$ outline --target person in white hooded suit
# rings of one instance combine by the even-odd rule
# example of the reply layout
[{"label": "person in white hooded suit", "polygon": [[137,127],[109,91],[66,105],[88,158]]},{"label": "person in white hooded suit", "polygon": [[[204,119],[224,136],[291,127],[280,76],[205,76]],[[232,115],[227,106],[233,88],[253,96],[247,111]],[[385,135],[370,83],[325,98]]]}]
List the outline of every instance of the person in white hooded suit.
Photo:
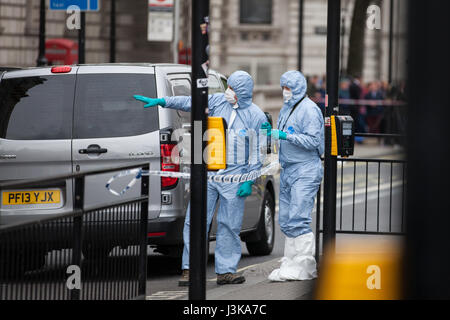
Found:
[{"label": "person in white hooded suit", "polygon": [[315,238],[310,225],[314,201],[323,176],[323,169],[320,157],[324,151],[324,120],[321,111],[317,105],[306,96],[307,83],[303,74],[298,71],[289,71],[282,75],[280,83],[283,90],[284,104],[280,112],[277,125],[278,129],[273,131],[269,123],[264,123],[262,127],[263,131],[267,130],[267,134],[280,141],[279,158],[282,169],[280,176],[279,223],[281,230],[286,237],[285,241],[284,256],[281,260],[281,266],[269,275],[269,280],[274,281],[299,280],[309,280],[317,277],[315,254]]}]

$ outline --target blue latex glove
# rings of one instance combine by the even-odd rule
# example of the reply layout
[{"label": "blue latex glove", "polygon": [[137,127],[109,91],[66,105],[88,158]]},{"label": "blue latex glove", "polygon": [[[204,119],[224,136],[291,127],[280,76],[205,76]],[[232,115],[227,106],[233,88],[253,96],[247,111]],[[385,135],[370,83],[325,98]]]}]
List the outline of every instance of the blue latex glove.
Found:
[{"label": "blue latex glove", "polygon": [[144,108],[151,107],[159,105],[163,107],[167,104],[163,98],[160,99],[150,98],[144,96],[138,95],[134,95],[134,98],[139,101],[146,103],[146,104],[144,107]]},{"label": "blue latex glove", "polygon": [[280,131],[282,130],[273,129],[271,132],[271,134],[274,139],[285,140],[287,139],[287,135],[286,132]]},{"label": "blue latex glove", "polygon": [[261,127],[262,131],[262,134],[269,136],[271,136],[272,127],[269,122],[264,122],[266,123],[263,123]]},{"label": "blue latex glove", "polygon": [[255,183],[252,181],[245,181],[240,187],[237,193],[238,196],[241,197],[246,197],[251,195],[252,191],[252,185]]}]

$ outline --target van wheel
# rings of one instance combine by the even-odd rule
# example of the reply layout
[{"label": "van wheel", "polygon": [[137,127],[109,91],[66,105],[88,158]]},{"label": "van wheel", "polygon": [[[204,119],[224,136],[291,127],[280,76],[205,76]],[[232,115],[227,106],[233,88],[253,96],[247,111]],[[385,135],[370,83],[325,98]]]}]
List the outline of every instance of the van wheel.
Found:
[{"label": "van wheel", "polygon": [[274,220],[275,210],[275,206],[273,197],[269,190],[266,190],[264,196],[259,223],[257,229],[258,241],[246,242],[246,246],[248,251],[249,251],[250,255],[257,256],[269,255],[273,250],[275,235],[275,225]]}]

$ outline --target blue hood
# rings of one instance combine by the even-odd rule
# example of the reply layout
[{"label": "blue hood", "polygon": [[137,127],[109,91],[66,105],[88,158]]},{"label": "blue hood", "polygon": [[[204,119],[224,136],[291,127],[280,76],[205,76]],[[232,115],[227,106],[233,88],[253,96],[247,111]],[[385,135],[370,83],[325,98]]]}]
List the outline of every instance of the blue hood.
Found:
[{"label": "blue hood", "polygon": [[233,73],[228,79],[227,84],[233,89],[237,96],[238,100],[238,104],[240,108],[246,108],[252,105],[252,98],[254,83],[252,78],[247,72],[243,71],[237,71]]},{"label": "blue hood", "polygon": [[304,97],[306,93],[307,89],[307,83],[306,79],[302,73],[298,71],[288,71],[281,76],[280,83],[281,87],[285,86],[291,89],[293,94],[292,99],[288,102],[284,104],[291,108],[294,105]]}]

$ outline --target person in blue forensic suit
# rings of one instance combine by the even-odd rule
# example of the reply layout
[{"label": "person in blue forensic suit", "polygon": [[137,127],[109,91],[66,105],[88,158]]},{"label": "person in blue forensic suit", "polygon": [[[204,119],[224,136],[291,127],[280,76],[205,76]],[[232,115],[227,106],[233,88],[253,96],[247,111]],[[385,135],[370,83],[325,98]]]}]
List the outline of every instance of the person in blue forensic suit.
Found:
[{"label": "person in blue forensic suit", "polygon": [[[262,125],[268,119],[259,107],[252,103],[253,88],[254,84],[250,75],[243,71],[236,71],[228,79],[228,88],[225,93],[219,93],[208,96],[209,116],[224,118],[228,124],[227,145],[227,168],[219,171],[215,174],[244,174],[256,170],[260,170],[262,166],[262,157],[260,152],[259,139],[252,140],[252,134],[258,133]],[[215,255],[215,268],[218,284],[232,284],[243,283],[246,279],[241,275],[237,273],[237,267],[241,257],[241,248],[240,233],[243,217],[245,197],[251,195],[253,180],[239,184],[231,183],[208,182],[207,191],[207,218],[208,232],[213,216],[217,201],[219,201],[217,217],[218,222]],[[191,97],[187,96],[166,97],[161,99],[153,99],[135,95],[136,99],[146,103],[145,108],[157,105],[187,112],[191,111]],[[180,287],[189,285],[189,256],[190,204],[187,210],[183,234],[184,242],[182,261],[183,274],[179,282]]]},{"label": "person in blue forensic suit", "polygon": [[281,266],[269,275],[269,281],[304,280],[317,278],[315,255],[315,238],[310,225],[312,212],[316,195],[323,176],[323,169],[320,157],[324,151],[324,121],[322,113],[318,106],[306,96],[307,82],[303,74],[298,71],[289,71],[282,75],[280,82],[283,92],[284,104],[280,112],[277,125],[278,130],[272,130],[270,123],[264,123],[262,127],[263,131],[280,141],[279,160],[281,165],[279,207],[279,226],[286,237],[285,242],[284,256],[281,260]]}]

